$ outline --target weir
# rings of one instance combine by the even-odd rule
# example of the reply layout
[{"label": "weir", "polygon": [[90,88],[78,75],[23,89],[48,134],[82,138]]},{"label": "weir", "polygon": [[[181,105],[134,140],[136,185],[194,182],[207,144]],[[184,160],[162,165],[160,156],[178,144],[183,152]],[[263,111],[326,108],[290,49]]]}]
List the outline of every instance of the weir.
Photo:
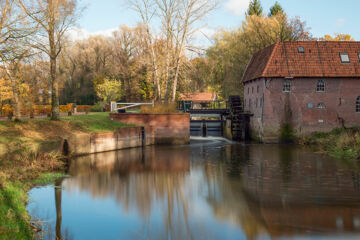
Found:
[{"label": "weir", "polygon": [[244,112],[242,100],[240,96],[230,96],[228,101],[222,102],[217,101],[199,104],[194,104],[190,101],[178,101],[178,109],[190,114],[190,136],[215,137],[225,137],[232,140],[239,141],[250,140],[250,118],[252,114]]}]

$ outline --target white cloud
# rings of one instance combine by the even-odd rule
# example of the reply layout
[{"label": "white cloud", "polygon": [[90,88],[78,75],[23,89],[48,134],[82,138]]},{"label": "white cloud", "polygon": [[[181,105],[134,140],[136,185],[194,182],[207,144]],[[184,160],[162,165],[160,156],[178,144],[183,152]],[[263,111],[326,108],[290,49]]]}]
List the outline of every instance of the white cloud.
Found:
[{"label": "white cloud", "polygon": [[68,34],[71,40],[75,41],[78,40],[82,40],[90,37],[93,36],[99,35],[104,36],[112,36],[112,33],[117,30],[118,30],[118,28],[114,28],[108,29],[103,30],[94,32],[90,32],[84,29],[76,27],[72,27],[74,28],[69,29]]},{"label": "white cloud", "polygon": [[341,18],[340,18],[336,20],[335,26],[338,27],[342,27],[345,23],[345,19]]},{"label": "white cloud", "polygon": [[249,5],[250,1],[251,0],[228,0],[225,4],[225,8],[229,10],[231,12],[238,15],[243,15],[246,11]]}]

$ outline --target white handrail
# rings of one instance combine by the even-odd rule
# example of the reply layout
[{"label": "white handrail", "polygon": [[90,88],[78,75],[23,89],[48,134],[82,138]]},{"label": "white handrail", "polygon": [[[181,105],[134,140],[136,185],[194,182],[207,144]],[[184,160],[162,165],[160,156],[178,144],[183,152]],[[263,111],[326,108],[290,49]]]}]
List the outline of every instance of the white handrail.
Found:
[{"label": "white handrail", "polygon": [[[120,109],[126,109],[139,106],[144,105],[152,105],[153,108],[154,106],[154,101],[150,102],[152,103],[123,103],[115,102],[111,102],[111,112],[118,111]],[[126,105],[126,106],[118,108],[118,105]]]}]

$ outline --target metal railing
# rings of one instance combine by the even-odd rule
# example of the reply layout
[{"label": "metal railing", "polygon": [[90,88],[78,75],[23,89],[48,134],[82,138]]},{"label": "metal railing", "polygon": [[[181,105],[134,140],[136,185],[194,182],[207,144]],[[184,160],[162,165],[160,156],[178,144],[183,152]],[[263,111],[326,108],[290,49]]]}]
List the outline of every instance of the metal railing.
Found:
[{"label": "metal railing", "polygon": [[136,107],[143,105],[152,105],[153,108],[154,106],[154,101],[150,102],[152,103],[127,103],[115,102],[111,102],[111,112],[115,112],[119,110],[123,110],[131,108]]}]

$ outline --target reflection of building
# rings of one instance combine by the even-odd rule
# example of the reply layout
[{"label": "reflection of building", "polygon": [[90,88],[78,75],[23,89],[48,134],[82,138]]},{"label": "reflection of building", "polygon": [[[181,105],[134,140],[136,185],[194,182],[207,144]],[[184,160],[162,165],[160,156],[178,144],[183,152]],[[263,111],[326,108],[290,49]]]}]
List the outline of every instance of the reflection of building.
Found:
[{"label": "reflection of building", "polygon": [[359,174],[351,171],[322,155],[315,155],[310,151],[295,149],[288,146],[281,147],[267,146],[250,146],[250,154],[251,164],[244,166],[242,179],[244,196],[252,213],[265,225],[268,232],[271,236],[303,235],[316,232],[329,233],[360,232],[360,201]]}]

